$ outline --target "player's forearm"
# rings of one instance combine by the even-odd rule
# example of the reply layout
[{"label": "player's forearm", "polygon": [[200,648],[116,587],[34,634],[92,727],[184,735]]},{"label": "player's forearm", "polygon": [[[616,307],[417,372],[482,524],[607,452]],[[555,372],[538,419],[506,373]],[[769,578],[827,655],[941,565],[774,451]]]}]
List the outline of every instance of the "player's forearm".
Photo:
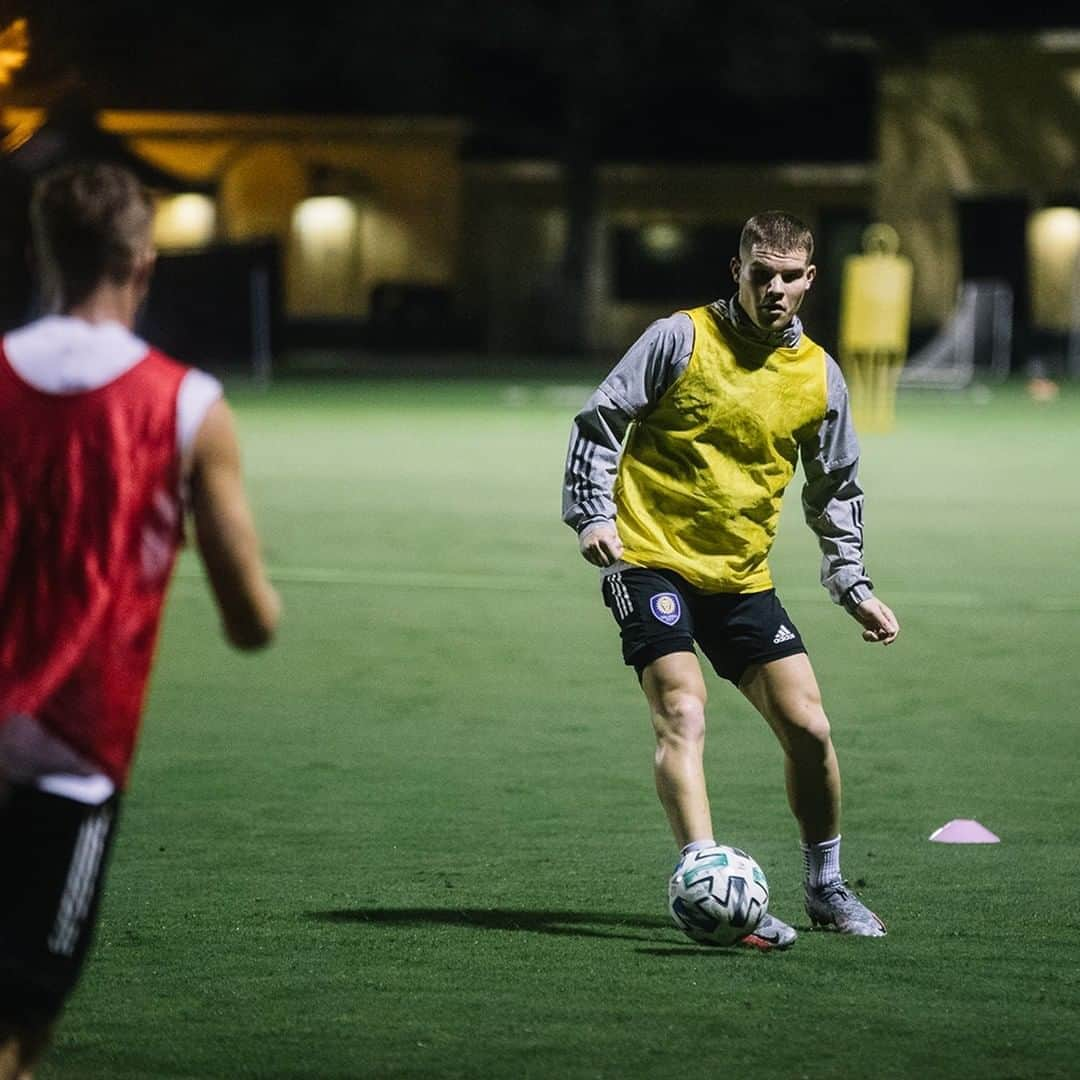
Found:
[{"label": "player's forearm", "polygon": [[803,504],[805,520],[817,537],[822,556],[821,581],[835,603],[841,603],[850,610],[872,594],[872,584],[863,562],[863,494],[857,480],[857,465],[851,465],[832,473],[824,473],[807,483],[803,492]]},{"label": "player's forearm", "polygon": [[257,556],[253,552],[224,551],[216,538],[201,537],[200,551],[221,617],[224,631],[230,643],[239,649],[250,650],[265,647],[274,637],[280,620],[281,602],[279,595],[267,577]]},{"label": "player's forearm", "polygon": [[613,519],[615,515],[613,492],[620,446],[625,424],[620,425],[617,418],[605,414],[602,391],[597,391],[586,407],[575,419],[571,432],[565,465],[562,498],[563,521],[579,532],[593,522]]},{"label": "player's forearm", "polygon": [[280,596],[267,579],[248,583],[238,601],[230,604],[220,603],[225,631],[230,643],[238,649],[251,650],[263,648],[270,644],[276,633],[280,618],[281,608]]},{"label": "player's forearm", "polygon": [[281,614],[280,597],[268,578],[263,563],[258,535],[250,511],[238,482],[228,474],[216,478],[232,482],[196,487],[193,501],[197,544],[222,620],[224,630],[230,643],[241,649],[257,649],[269,644],[275,634]]},{"label": "player's forearm", "polygon": [[858,481],[859,447],[852,419],[847,388],[840,368],[831,357],[827,357],[827,413],[817,432],[801,446],[801,453],[806,481],[802,496],[805,520],[817,536],[822,555],[821,580],[833,600],[851,611],[872,594],[872,585],[863,562],[863,492]]}]

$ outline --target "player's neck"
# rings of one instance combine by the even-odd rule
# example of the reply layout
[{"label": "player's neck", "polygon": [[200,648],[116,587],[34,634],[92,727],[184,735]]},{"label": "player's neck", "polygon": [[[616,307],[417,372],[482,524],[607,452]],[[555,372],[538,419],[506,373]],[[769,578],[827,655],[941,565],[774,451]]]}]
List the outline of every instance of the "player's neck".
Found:
[{"label": "player's neck", "polygon": [[108,283],[100,286],[78,303],[65,308],[63,313],[83,320],[92,324],[111,322],[119,323],[129,329],[134,328],[137,313],[142,299],[132,284],[118,284]]}]

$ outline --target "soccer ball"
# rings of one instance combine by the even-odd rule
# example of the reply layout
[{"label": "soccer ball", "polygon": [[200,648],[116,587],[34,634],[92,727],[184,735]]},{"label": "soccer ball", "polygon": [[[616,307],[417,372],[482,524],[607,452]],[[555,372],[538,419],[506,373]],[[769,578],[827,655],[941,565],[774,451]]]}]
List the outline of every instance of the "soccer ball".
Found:
[{"label": "soccer ball", "polygon": [[756,861],[742,850],[724,845],[715,845],[692,852],[679,863],[669,883],[669,911],[676,925],[693,940],[706,945],[727,946],[752,933],[767,910],[769,898],[768,881]]}]

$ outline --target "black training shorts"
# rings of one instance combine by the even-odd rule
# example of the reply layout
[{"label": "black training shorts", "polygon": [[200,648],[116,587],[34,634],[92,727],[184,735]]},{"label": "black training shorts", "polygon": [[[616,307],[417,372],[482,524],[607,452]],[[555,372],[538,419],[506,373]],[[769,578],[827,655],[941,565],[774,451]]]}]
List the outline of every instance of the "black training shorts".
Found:
[{"label": "black training shorts", "polygon": [[26,786],[17,785],[0,794],[0,863],[5,877],[0,893],[0,1020],[25,1025],[44,1024],[57,1017],[77,981],[94,931],[107,858],[114,832],[118,802],[116,794],[101,805],[87,805]]},{"label": "black training shorts", "polygon": [[604,600],[620,626],[624,661],[640,674],[647,665],[670,652],[693,651],[695,641],[719,675],[737,685],[749,666],[806,652],[801,636],[772,589],[753,593],[706,593],[694,587],[673,571],[632,567],[606,575],[601,583]]}]

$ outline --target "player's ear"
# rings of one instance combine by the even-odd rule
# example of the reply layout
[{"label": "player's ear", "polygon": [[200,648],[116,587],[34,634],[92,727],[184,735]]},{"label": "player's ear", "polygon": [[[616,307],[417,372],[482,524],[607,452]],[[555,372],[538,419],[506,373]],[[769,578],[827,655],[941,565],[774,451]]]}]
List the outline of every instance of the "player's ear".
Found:
[{"label": "player's ear", "polygon": [[137,256],[133,270],[133,280],[140,294],[144,294],[148,290],[151,278],[156,264],[157,252],[152,246],[148,246]]},{"label": "player's ear", "polygon": [[737,282],[738,281],[741,268],[741,263],[739,257],[737,256],[732,258],[730,265],[733,279]]},{"label": "player's ear", "polygon": [[816,276],[816,266],[813,264],[809,264],[806,271],[807,289],[811,287]]}]

